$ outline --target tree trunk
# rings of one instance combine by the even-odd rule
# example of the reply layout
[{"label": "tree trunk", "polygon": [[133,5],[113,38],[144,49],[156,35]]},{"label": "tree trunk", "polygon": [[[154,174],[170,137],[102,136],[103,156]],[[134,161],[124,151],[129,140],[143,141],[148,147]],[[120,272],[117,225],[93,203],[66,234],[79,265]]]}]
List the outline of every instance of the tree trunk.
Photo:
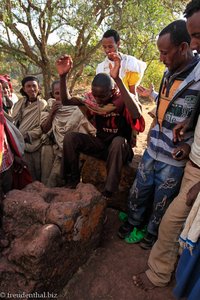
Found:
[{"label": "tree trunk", "polygon": [[42,86],[44,90],[44,97],[47,101],[48,100],[50,91],[51,79],[51,71],[50,64],[46,64],[42,67],[43,81],[43,86]]},{"label": "tree trunk", "polygon": [[69,89],[70,93],[72,92],[76,83],[76,82],[82,74],[83,72],[83,67],[84,69],[83,63],[79,68],[79,70],[75,70],[74,73],[72,70],[73,77],[71,81],[70,87]]}]

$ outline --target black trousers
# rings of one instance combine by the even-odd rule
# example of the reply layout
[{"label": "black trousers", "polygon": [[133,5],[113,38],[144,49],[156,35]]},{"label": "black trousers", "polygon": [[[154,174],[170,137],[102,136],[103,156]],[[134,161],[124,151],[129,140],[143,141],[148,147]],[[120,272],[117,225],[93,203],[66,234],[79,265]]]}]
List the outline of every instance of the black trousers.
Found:
[{"label": "black trousers", "polygon": [[116,136],[108,146],[98,138],[96,137],[81,133],[70,132],[65,134],[63,145],[63,152],[62,165],[61,172],[63,177],[66,181],[70,180],[74,182],[80,182],[79,159],[80,153],[95,157],[106,161],[107,176],[105,186],[105,190],[112,192],[116,191],[118,187],[121,175],[122,166],[133,159],[133,152],[131,147],[124,137]]}]

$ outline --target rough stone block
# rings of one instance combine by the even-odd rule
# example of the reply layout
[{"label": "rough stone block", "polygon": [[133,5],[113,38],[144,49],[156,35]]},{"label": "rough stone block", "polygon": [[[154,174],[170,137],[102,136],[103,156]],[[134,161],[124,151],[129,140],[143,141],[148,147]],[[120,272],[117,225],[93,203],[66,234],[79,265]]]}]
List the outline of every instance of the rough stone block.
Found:
[{"label": "rough stone block", "polygon": [[[122,171],[120,183],[117,191],[116,191],[111,199],[108,204],[111,207],[122,210],[126,210],[127,204],[127,199],[129,191],[133,183],[136,174],[137,164],[134,162],[131,164],[123,166]],[[87,183],[91,183],[101,192],[103,191],[106,177],[107,176],[106,167],[106,162],[102,160],[97,159],[93,157],[84,155],[84,157],[83,157],[85,161],[82,170],[82,182]]]},{"label": "rough stone block", "polygon": [[9,242],[7,247],[4,248],[0,254],[0,290],[7,295],[9,293],[20,294],[22,299],[28,299],[23,295],[28,294],[47,292],[50,293],[58,293],[77,270],[90,256],[92,251],[99,245],[102,228],[105,205],[105,201],[93,185],[80,183],[76,190],[72,190],[64,188],[47,188],[39,182],[34,182],[21,191],[15,190],[9,193],[4,202],[5,207],[3,221],[3,227],[5,235]]}]

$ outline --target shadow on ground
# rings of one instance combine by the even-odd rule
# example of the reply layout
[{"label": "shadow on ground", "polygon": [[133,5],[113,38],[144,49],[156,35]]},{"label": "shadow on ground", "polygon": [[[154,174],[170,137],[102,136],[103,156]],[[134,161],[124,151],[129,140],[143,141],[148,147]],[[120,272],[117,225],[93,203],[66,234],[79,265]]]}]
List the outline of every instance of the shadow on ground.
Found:
[{"label": "shadow on ground", "polygon": [[172,294],[173,284],[164,288],[157,288],[151,291],[146,292],[142,291],[133,285],[132,280],[132,275],[142,271],[146,269],[146,263],[149,255],[149,251],[143,250],[137,245],[130,245],[121,240],[117,237],[116,233],[120,225],[120,221],[118,219],[118,211],[113,209],[107,209],[108,220],[104,227],[103,238],[100,246],[93,254],[86,264],[79,269],[72,279],[64,289],[62,293],[59,297],[59,300],[111,300],[109,299],[118,300],[173,300],[175,299]]}]

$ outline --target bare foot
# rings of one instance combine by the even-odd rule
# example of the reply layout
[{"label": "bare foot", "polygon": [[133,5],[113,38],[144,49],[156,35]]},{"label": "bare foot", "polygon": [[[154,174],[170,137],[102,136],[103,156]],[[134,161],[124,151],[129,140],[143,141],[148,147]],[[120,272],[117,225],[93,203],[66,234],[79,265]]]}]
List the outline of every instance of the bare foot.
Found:
[{"label": "bare foot", "polygon": [[141,289],[145,291],[151,290],[157,287],[148,279],[148,278],[145,273],[146,272],[142,272],[138,274],[133,276],[133,281],[134,285]]}]

